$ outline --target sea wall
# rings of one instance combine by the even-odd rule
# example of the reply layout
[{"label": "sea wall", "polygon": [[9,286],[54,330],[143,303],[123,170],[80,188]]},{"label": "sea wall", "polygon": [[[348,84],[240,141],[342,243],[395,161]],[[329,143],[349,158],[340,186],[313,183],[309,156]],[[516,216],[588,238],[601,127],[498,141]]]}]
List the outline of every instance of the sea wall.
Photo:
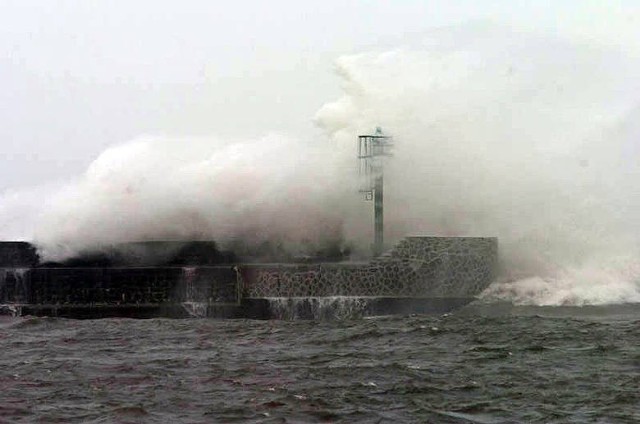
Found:
[{"label": "sea wall", "polygon": [[99,268],[10,268],[0,269],[0,303],[57,304],[117,305],[124,304],[154,304],[199,301],[215,303],[239,303],[239,295],[236,274],[233,266],[218,266],[214,267],[163,267]]},{"label": "sea wall", "polygon": [[[423,312],[427,310],[443,310],[466,303],[489,285],[495,277],[497,258],[497,239],[486,238],[407,237],[382,256],[366,263],[292,264],[248,264],[130,267],[46,267],[34,265],[35,251],[29,244],[0,243],[0,253],[5,260],[0,268],[0,305],[27,313],[78,317],[113,316],[206,316],[263,318],[283,315],[283,307],[287,305],[299,315],[316,317],[318,306],[347,305],[335,298],[350,298],[349,309],[360,309],[369,314],[400,310]],[[417,303],[413,299],[423,299]]]},{"label": "sea wall", "polygon": [[393,297],[473,297],[486,288],[494,279],[497,266],[497,238],[446,237],[406,237],[389,252],[366,264],[347,264],[343,263],[303,265],[295,264],[253,264],[242,266],[241,273],[244,295],[251,298],[276,297],[368,296]]}]

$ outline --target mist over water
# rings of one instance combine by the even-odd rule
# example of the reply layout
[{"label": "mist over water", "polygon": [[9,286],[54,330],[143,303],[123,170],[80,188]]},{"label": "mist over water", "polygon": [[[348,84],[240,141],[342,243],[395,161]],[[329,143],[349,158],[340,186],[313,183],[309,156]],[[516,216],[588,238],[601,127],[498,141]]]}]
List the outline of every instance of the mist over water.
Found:
[{"label": "mist over water", "polygon": [[422,43],[390,51],[361,53],[338,58],[335,67],[342,80],[343,96],[322,106],[314,119],[329,137],[319,140],[302,140],[272,133],[259,140],[232,141],[204,138],[143,137],[104,151],[77,182],[49,196],[34,221],[32,238],[46,257],[56,259],[103,244],[128,241],[210,239],[225,243],[241,240],[251,246],[273,241],[302,254],[327,244],[352,244],[356,251],[366,252],[370,241],[371,207],[357,196],[355,138],[380,126],[395,139],[394,155],[385,166],[385,233],[388,246],[408,234],[499,236],[502,267],[500,279],[484,296],[542,305],[640,302],[638,247],[640,205],[637,157],[640,132],[638,100],[640,62],[611,50],[485,25],[444,29],[430,33]]}]

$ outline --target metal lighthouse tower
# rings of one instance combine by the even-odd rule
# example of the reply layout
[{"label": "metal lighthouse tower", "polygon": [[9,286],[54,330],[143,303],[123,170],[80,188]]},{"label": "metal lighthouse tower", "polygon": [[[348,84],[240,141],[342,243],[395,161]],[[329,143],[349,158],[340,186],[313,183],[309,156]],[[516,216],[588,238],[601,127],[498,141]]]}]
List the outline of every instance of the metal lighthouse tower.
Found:
[{"label": "metal lighthouse tower", "polygon": [[373,200],[374,206],[374,242],[372,248],[374,256],[379,256],[383,251],[384,235],[383,231],[384,221],[384,158],[390,155],[390,150],[393,145],[392,141],[392,137],[384,135],[380,127],[377,127],[374,135],[358,135],[358,144],[359,173],[364,182],[363,188],[359,191],[365,194],[365,200]]}]

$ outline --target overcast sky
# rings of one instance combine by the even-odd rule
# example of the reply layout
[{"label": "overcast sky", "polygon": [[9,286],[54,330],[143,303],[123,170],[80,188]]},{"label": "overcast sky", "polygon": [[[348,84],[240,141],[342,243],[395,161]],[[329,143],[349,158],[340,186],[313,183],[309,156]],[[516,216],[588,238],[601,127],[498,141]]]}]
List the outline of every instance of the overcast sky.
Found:
[{"label": "overcast sky", "polygon": [[0,164],[1,170],[0,191],[43,184],[78,176],[107,145],[124,142],[142,134],[252,136],[275,130],[296,135],[315,131],[310,119],[324,102],[334,100],[340,93],[339,79],[332,73],[332,61],[341,54],[394,47],[413,42],[432,28],[488,19],[529,31],[537,31],[613,47],[631,55],[640,52],[640,3],[636,1],[457,1],[453,0],[329,1],[272,0],[268,1],[156,0],[120,1],[0,0]]}]

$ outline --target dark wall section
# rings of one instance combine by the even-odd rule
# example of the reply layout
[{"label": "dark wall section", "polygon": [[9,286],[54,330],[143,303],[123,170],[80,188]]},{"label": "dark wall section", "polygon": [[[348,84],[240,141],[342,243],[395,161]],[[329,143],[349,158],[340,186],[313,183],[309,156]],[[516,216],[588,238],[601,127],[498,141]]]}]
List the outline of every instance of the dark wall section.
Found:
[{"label": "dark wall section", "polygon": [[238,260],[232,252],[220,250],[214,241],[149,241],[147,242],[132,242],[93,248],[61,262],[48,262],[40,265],[46,267],[73,267],[148,266],[214,265],[234,263]]},{"label": "dark wall section", "polygon": [[86,250],[70,258],[60,261],[40,262],[36,247],[27,242],[0,242],[0,267],[31,267],[36,266],[48,268],[91,267],[119,267],[184,266],[192,265],[209,266],[240,263],[269,263],[276,262],[299,263],[334,262],[348,259],[349,252],[346,248],[341,250],[334,245],[314,252],[311,256],[295,256],[283,250],[264,246],[252,250],[241,246],[233,246],[233,251],[220,249],[215,241],[144,241],[98,246]]},{"label": "dark wall section", "polygon": [[0,242],[0,267],[31,267],[37,265],[39,260],[35,247],[29,243],[16,241],[14,242]]},{"label": "dark wall section", "polygon": [[0,303],[18,303],[64,305],[124,305],[163,304],[187,302],[237,303],[239,298],[236,274],[233,267],[166,267],[90,268],[42,268],[20,269],[0,269]]},{"label": "dark wall section", "polygon": [[28,303],[75,304],[138,304],[161,303],[169,302],[182,274],[182,269],[178,268],[36,268],[29,271],[25,277],[29,280],[30,291],[28,298]]}]

